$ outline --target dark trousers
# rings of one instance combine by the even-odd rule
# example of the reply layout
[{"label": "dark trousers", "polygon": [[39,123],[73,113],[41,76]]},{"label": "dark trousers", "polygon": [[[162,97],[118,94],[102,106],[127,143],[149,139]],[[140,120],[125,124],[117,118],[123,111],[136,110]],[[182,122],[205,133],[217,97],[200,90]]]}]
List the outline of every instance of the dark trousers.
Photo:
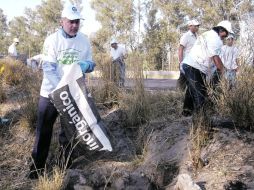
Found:
[{"label": "dark trousers", "polygon": [[187,108],[186,104],[191,104],[190,102],[192,99],[193,107],[195,112],[200,110],[203,106],[207,97],[207,92],[204,80],[205,82],[206,75],[199,70],[192,67],[186,64],[183,64],[183,68],[185,73],[186,81],[187,79],[187,87],[184,104],[185,104],[184,107],[186,106]]},{"label": "dark trousers", "polygon": [[181,89],[180,90],[187,92],[186,93],[184,101],[183,110],[185,112],[191,113],[192,112],[194,108],[192,98],[190,94],[189,90],[187,90],[187,80],[184,73],[180,72],[180,74],[179,78],[177,82],[177,86]]},{"label": "dark trousers", "polygon": [[111,67],[111,74],[112,74],[111,78],[116,85],[120,87],[123,87],[125,82],[125,63],[123,59],[121,58],[117,58],[119,59],[114,60]]},{"label": "dark trousers", "polygon": [[186,79],[184,73],[180,72],[180,75],[177,81],[177,86],[180,90],[185,91],[186,89]]},{"label": "dark trousers", "polygon": [[[38,108],[38,121],[36,131],[36,136],[34,145],[32,153],[33,163],[30,169],[32,170],[37,169],[44,169],[48,154],[52,136],[53,126],[55,122],[58,115],[58,113],[56,109],[52,103],[50,102],[49,98],[47,98],[40,96]],[[62,128],[59,136],[59,140],[60,144],[66,144],[67,140],[63,130]]]}]

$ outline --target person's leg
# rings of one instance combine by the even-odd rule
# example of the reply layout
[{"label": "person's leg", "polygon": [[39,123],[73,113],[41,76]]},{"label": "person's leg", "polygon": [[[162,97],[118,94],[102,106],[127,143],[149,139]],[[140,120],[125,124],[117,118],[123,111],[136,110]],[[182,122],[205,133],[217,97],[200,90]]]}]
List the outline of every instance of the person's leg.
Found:
[{"label": "person's leg", "polygon": [[187,87],[186,81],[187,83],[184,73],[180,72],[180,75],[177,81],[177,87],[181,90],[183,91],[186,90],[186,85]]},{"label": "person's leg", "polygon": [[192,115],[192,113],[194,109],[193,103],[193,99],[191,94],[190,89],[187,84],[186,82],[187,87],[186,89],[184,101],[182,115],[184,116],[188,116]]},{"label": "person's leg", "polygon": [[36,136],[34,145],[32,153],[33,164],[32,164],[30,169],[31,171],[39,169],[43,169],[45,166],[46,161],[48,154],[49,149],[51,140],[53,126],[58,114],[58,113],[56,109],[49,99],[44,97],[40,97],[39,101],[38,112],[38,118],[36,132]]},{"label": "person's leg", "polygon": [[125,62],[122,60],[120,60],[119,63],[119,72],[120,70],[119,77],[119,83],[120,87],[124,87],[125,79]]},{"label": "person's leg", "polygon": [[114,61],[115,69],[115,83],[119,88],[120,84],[120,71],[121,73],[120,63],[119,59],[117,59]]},{"label": "person's leg", "polygon": [[112,80],[116,85],[117,83],[117,62],[115,61],[112,62],[112,68],[111,66],[112,70]]},{"label": "person's leg", "polygon": [[205,75],[205,74],[199,71],[199,70],[185,64],[184,64],[183,68],[184,68],[186,78],[188,82],[187,84],[189,89],[189,91],[193,100],[194,110],[197,111],[201,109],[205,102],[206,96],[207,98],[207,93],[204,81],[206,76]]},{"label": "person's leg", "polygon": [[235,85],[236,71],[234,70],[230,70],[225,73],[225,77],[228,82],[229,86],[229,89],[232,89]]}]

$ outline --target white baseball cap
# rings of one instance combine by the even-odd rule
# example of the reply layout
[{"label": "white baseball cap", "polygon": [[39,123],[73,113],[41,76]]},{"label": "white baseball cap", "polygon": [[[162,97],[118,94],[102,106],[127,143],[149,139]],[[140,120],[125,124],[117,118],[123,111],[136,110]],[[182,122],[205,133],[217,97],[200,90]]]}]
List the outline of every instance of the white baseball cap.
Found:
[{"label": "white baseball cap", "polygon": [[13,41],[14,42],[19,43],[19,39],[18,38],[14,38]]},{"label": "white baseball cap", "polygon": [[66,5],[63,10],[61,16],[62,18],[66,18],[70,20],[72,20],[83,19],[80,14],[80,13],[75,5],[69,4],[70,5]]},{"label": "white baseball cap", "polygon": [[116,44],[118,43],[116,39],[115,38],[111,39],[110,45],[111,44],[117,43]]},{"label": "white baseball cap", "polygon": [[188,21],[188,26],[192,26],[190,25],[197,26],[201,24],[195,19]]},{"label": "white baseball cap", "polygon": [[231,22],[228,21],[228,20],[224,20],[220,22],[219,22],[217,26],[220,26],[226,29],[229,33],[234,34],[234,31],[233,33]]},{"label": "white baseball cap", "polygon": [[229,34],[227,38],[225,39],[232,39],[230,38],[235,39],[235,36],[233,34]]}]

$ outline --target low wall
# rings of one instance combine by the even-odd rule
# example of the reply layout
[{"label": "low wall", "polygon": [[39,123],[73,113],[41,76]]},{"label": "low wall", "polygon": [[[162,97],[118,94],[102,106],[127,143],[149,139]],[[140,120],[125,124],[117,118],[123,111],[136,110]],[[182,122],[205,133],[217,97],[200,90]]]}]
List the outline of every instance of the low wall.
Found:
[{"label": "low wall", "polygon": [[[178,79],[180,74],[180,72],[178,71],[143,71],[144,77],[146,79]],[[89,73],[90,77],[99,77],[101,76],[100,71],[95,71],[90,74]],[[127,78],[131,78],[132,74],[129,73],[131,73],[130,71],[128,72],[127,70],[126,74]]]}]

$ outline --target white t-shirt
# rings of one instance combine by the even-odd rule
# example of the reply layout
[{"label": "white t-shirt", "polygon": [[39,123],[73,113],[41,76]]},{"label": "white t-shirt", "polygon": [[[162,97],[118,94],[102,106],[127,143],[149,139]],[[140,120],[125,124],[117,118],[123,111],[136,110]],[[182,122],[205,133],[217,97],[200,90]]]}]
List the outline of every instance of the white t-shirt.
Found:
[{"label": "white t-shirt", "polygon": [[8,49],[8,53],[10,56],[14,56],[17,57],[18,56],[15,43],[14,41],[9,47]]},{"label": "white t-shirt", "polygon": [[221,54],[220,53],[222,45],[223,47],[223,43],[219,35],[213,30],[211,30],[206,32],[199,36],[198,37],[193,47],[190,52],[185,58],[182,62],[193,67],[197,69],[206,74],[209,74],[210,70],[214,64],[212,58],[213,56]]},{"label": "white t-shirt", "polygon": [[[44,75],[41,87],[40,95],[44,97],[48,97],[48,96],[56,87],[59,81],[63,75],[63,69],[65,65],[72,64],[76,64],[80,61],[92,61],[91,45],[88,39],[85,35],[81,33],[77,33],[76,37],[70,38],[65,38],[62,33],[62,30],[58,30],[58,31],[47,37],[44,43],[43,50],[43,59],[42,68],[45,70],[49,70],[49,73],[52,69],[57,72],[49,79],[50,76]],[[43,66],[45,64],[48,62],[55,64],[49,64],[49,66]]]},{"label": "white t-shirt", "polygon": [[229,46],[226,45],[222,46],[221,50],[220,57],[224,66],[225,67],[227,68],[225,69],[231,70],[236,69],[238,67],[236,62],[238,55],[238,49],[234,46]]},{"label": "white t-shirt", "polygon": [[119,44],[118,45],[117,49],[115,49],[111,47],[111,52],[110,50],[111,56],[113,59],[114,60],[115,60],[120,57],[125,56],[126,52],[126,50],[124,46],[125,45]]},{"label": "white t-shirt", "polygon": [[184,46],[183,53],[183,57],[184,59],[186,55],[189,54],[190,51],[194,44],[197,39],[197,36],[194,34],[189,30],[188,32],[184,33],[182,37],[180,39],[180,45]]}]

